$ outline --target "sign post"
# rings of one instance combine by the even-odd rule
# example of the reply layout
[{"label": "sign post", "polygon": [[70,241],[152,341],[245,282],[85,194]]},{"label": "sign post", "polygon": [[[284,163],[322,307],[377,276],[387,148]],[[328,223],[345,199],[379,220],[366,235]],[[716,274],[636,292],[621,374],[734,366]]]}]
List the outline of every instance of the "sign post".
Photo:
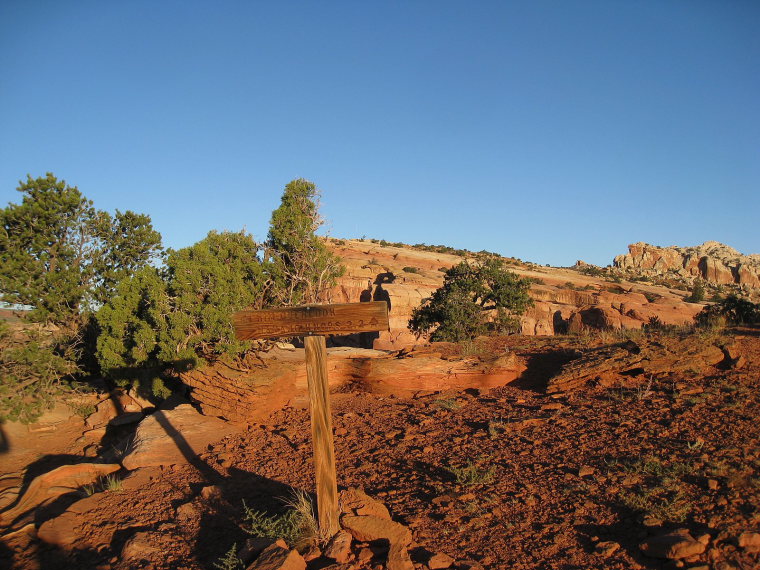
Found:
[{"label": "sign post", "polygon": [[333,536],[339,529],[339,510],[337,500],[337,485],[329,392],[326,363],[327,356],[325,334],[346,334],[389,330],[387,302],[383,301],[373,302],[310,306],[254,311],[241,311],[233,314],[233,324],[237,338],[242,340],[268,338],[304,336],[316,483],[319,528]]}]

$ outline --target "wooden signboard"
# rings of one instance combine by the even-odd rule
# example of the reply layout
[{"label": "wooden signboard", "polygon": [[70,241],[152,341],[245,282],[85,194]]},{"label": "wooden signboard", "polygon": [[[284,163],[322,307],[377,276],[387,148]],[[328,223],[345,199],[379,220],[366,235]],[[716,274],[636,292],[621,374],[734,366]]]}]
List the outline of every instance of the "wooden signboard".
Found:
[{"label": "wooden signboard", "polygon": [[339,529],[339,514],[333,436],[326,364],[327,356],[325,334],[348,334],[389,330],[388,307],[385,301],[375,302],[310,306],[254,311],[241,311],[233,315],[233,324],[237,338],[242,340],[264,338],[304,336],[316,481],[319,527],[333,536]]},{"label": "wooden signboard", "polygon": [[233,315],[233,323],[237,338],[242,340],[329,334],[347,334],[388,330],[388,315],[387,304],[384,300],[375,302],[308,306],[252,311],[241,311]]}]

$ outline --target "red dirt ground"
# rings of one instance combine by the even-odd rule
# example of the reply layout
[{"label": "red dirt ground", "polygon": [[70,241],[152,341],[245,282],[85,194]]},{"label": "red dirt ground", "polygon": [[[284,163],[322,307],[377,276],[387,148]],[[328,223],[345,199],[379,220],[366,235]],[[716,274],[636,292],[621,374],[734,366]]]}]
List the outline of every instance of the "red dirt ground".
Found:
[{"label": "red dirt ground", "polygon": [[[528,362],[528,371],[519,382],[485,393],[422,394],[405,399],[355,392],[332,395],[339,486],[359,486],[388,506],[394,518],[410,527],[419,548],[479,561],[487,569],[611,569],[710,568],[718,570],[760,568],[760,554],[738,546],[739,535],[760,530],[760,330],[744,329],[735,337],[745,361],[735,370],[718,366],[696,373],[662,376],[620,387],[589,386],[574,392],[546,395],[545,384],[572,356],[604,343],[599,339],[516,337],[493,340],[487,350],[513,350]],[[215,444],[193,465],[141,469],[125,476],[122,491],[99,492],[76,503],[77,516],[65,515],[73,537],[69,549],[50,547],[23,533],[0,538],[0,566],[24,569],[99,568],[209,569],[235,543],[242,545],[247,536],[241,528],[243,498],[253,508],[277,513],[291,488],[314,489],[308,411],[285,408],[269,421]],[[676,562],[644,557],[638,545],[649,537],[682,527],[707,543],[705,553]],[[73,503],[71,497],[37,514],[37,526]],[[471,466],[472,483],[457,482],[455,474],[462,466]],[[376,561],[341,568],[375,568]],[[693,343],[713,342],[694,335]]]}]

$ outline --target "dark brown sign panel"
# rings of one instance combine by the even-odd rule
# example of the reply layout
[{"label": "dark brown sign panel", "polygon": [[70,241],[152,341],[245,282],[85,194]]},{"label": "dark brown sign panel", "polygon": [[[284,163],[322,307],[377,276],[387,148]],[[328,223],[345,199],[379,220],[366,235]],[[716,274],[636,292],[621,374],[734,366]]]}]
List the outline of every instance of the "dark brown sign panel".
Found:
[{"label": "dark brown sign panel", "polygon": [[371,302],[343,304],[317,305],[253,311],[241,311],[233,314],[233,324],[237,338],[242,340],[311,335],[328,335],[389,330],[388,310],[386,301]]}]

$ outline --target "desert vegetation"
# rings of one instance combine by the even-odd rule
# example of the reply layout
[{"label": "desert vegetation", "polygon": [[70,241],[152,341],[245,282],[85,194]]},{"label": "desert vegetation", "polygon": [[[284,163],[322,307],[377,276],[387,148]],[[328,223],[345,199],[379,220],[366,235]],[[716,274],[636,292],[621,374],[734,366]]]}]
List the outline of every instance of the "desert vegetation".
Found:
[{"label": "desert vegetation", "polygon": [[502,259],[487,257],[474,262],[465,261],[445,272],[443,285],[413,313],[408,327],[417,334],[429,334],[432,341],[464,341],[486,333],[501,334],[514,331],[517,325],[516,317],[524,312],[533,303],[528,294],[530,282],[507,270]]},{"label": "desert vegetation", "polygon": [[171,392],[164,382],[177,371],[221,358],[241,358],[251,344],[235,341],[229,317],[238,308],[292,305],[319,301],[341,272],[340,262],[314,234],[322,223],[318,210],[318,193],[315,184],[299,178],[286,185],[279,207],[273,212],[266,242],[257,244],[247,232],[210,232],[203,240],[187,248],[165,251],[148,215],[117,211],[115,215],[97,209],[75,188],[49,173],[40,179],[30,177],[17,188],[24,195],[21,204],[10,204],[0,212],[0,293],[3,303],[26,306],[29,310],[18,312],[26,325],[0,329],[0,362],[4,376],[0,389],[0,417],[31,422],[53,403],[55,395],[88,375],[101,373],[120,385],[138,383],[145,393],[164,398]]},{"label": "desert vegetation", "polygon": [[[43,411],[68,394],[69,424],[88,427],[74,436],[83,449],[77,461],[13,487],[0,487],[0,521],[10,546],[1,556],[30,568],[68,567],[247,568],[271,557],[299,559],[307,569],[350,563],[356,568],[453,569],[571,567],[595,568],[750,567],[757,562],[758,455],[749,443],[756,439],[759,304],[726,286],[714,302],[703,304],[710,285],[694,281],[689,297],[694,323],[675,324],[656,309],[684,296],[648,286],[636,291],[611,270],[587,271],[582,280],[566,269],[556,273],[489,254],[458,253],[418,243],[410,254],[370,248],[356,264],[366,292],[439,283],[413,311],[409,323],[420,344],[382,352],[336,349],[330,373],[348,380],[333,387],[335,437],[343,514],[341,532],[329,537],[317,525],[312,496],[292,491],[314,488],[308,412],[295,404],[297,348],[237,341],[229,317],[239,309],[327,302],[343,272],[340,260],[316,233],[321,223],[316,186],[300,178],[287,185],[262,243],[245,232],[212,231],[190,247],[166,251],[147,214],[100,212],[74,189],[50,175],[21,184],[24,201],[2,211],[0,283],[4,301],[26,306],[21,318],[0,322],[0,414],[6,420],[34,423]],[[556,299],[594,299],[593,295],[636,296],[641,328],[616,327],[613,320],[578,320],[579,327],[547,337],[517,335],[521,319],[534,308],[532,289]],[[171,410],[135,404],[142,395],[157,405],[183,379],[206,416],[186,402]],[[104,399],[81,394],[87,375],[106,378]],[[13,502],[22,489],[50,493],[32,508],[34,497]],[[47,232],[39,241],[27,228],[42,224]],[[383,536],[366,532],[368,522],[381,525]],[[418,251],[461,256],[429,259]],[[126,409],[109,412],[112,399]],[[169,445],[150,452],[150,441]],[[57,510],[44,510],[53,496]],[[331,242],[346,252],[350,243]]]}]

